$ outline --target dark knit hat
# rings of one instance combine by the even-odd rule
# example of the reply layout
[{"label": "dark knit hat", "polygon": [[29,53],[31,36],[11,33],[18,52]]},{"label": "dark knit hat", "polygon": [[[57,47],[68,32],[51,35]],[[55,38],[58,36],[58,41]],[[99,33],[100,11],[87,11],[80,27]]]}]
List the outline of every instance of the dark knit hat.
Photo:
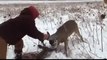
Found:
[{"label": "dark knit hat", "polygon": [[30,10],[30,11],[32,15],[32,16],[34,19],[39,16],[39,12],[38,11],[34,6],[31,6],[27,8]]}]

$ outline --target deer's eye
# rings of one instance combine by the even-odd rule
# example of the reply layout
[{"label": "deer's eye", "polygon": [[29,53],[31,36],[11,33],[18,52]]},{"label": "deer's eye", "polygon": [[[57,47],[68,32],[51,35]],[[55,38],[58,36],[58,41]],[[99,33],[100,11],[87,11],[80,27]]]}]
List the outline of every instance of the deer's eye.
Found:
[{"label": "deer's eye", "polygon": [[55,41],[51,40],[48,42],[52,45],[55,43],[53,42]]}]

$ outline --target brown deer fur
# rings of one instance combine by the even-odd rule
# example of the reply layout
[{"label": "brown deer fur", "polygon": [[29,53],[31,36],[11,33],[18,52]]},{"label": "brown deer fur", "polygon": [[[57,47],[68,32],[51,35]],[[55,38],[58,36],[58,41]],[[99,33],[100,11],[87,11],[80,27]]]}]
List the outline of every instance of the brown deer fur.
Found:
[{"label": "brown deer fur", "polygon": [[[83,40],[82,36],[81,36],[76,22],[72,20],[68,20],[70,21],[65,22],[62,26],[57,29],[57,32],[50,36],[49,41],[49,43],[53,46],[57,45],[56,46],[57,49],[58,47],[58,45],[63,42],[64,42],[65,46],[65,51],[67,57],[67,52],[68,42],[67,38],[74,32],[77,34],[79,35],[77,36],[80,36],[82,42]],[[56,40],[57,42],[56,43],[58,44],[55,44],[55,42]]]}]

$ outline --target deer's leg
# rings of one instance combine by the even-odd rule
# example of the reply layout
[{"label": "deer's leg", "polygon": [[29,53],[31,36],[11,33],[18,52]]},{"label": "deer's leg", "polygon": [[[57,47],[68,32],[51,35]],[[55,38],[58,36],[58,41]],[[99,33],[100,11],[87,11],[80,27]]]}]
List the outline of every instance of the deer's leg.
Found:
[{"label": "deer's leg", "polygon": [[16,58],[17,59],[21,59],[22,57],[22,51],[23,47],[24,43],[23,45],[23,40],[22,39],[16,44],[15,45],[15,50],[14,51],[16,55],[15,59]]},{"label": "deer's leg", "polygon": [[65,40],[64,45],[65,43],[65,53],[67,57],[68,55],[67,51],[68,47],[68,40]]}]

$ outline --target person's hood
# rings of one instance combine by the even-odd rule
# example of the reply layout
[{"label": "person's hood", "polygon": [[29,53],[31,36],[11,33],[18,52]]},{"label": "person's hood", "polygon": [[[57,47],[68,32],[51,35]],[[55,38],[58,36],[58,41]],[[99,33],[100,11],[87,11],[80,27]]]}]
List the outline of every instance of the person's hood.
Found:
[{"label": "person's hood", "polygon": [[21,11],[20,15],[31,15],[33,19],[34,19],[39,16],[39,12],[38,11],[34,6],[29,6],[31,7],[25,8]]}]

